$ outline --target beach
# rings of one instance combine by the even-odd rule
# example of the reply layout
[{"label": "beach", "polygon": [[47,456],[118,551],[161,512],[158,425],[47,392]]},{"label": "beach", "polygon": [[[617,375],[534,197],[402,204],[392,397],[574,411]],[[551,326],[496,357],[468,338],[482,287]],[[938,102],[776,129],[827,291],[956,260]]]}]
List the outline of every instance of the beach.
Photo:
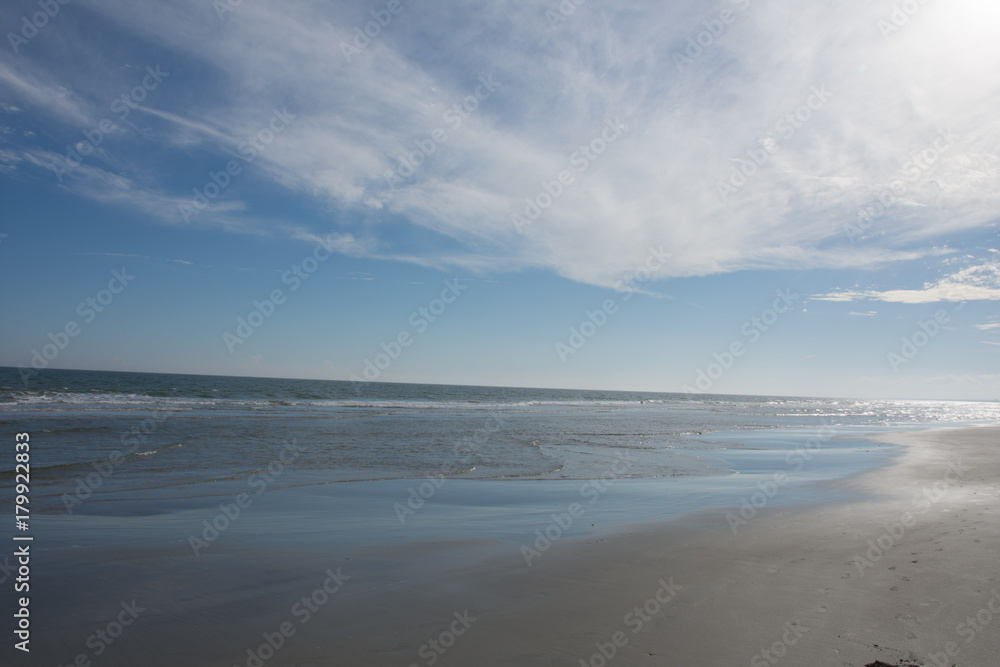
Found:
[{"label": "beach", "polygon": [[[34,642],[30,664],[318,666],[329,665],[752,665],[990,665],[1000,650],[995,623],[1000,601],[996,555],[1000,541],[1000,463],[996,455],[1000,427],[980,427],[883,434],[878,439],[897,448],[888,464],[845,479],[813,483],[821,503],[779,503],[780,475],[741,504],[687,513],[667,521],[609,522],[578,536],[566,522],[587,523],[604,515],[557,508],[538,532],[556,539],[518,542],[468,530],[464,537],[428,528],[426,537],[389,543],[355,525],[358,541],[348,548],[331,537],[327,524],[364,513],[343,506],[343,498],[356,495],[358,508],[373,500],[351,491],[332,504],[331,485],[284,489],[264,494],[238,514],[225,495],[186,501],[129,500],[130,509],[36,519],[35,563],[45,584],[36,595]],[[209,502],[230,515],[217,539],[190,529]],[[192,548],[192,533],[207,541],[201,549]],[[484,526],[498,508],[483,507]]]},{"label": "beach", "polygon": [[[857,501],[801,510],[762,511],[734,535],[719,514],[699,514],[667,526],[627,530],[606,540],[586,542],[554,554],[527,577],[512,573],[501,588],[531,603],[531,612],[513,612],[481,628],[489,638],[476,663],[490,664],[600,664],[616,631],[627,639],[612,658],[620,664],[737,665],[868,665],[877,661],[892,665],[991,665],[1000,651],[995,622],[1000,606],[997,554],[1000,538],[997,444],[1000,428],[934,431],[890,438],[907,449],[894,465],[838,484],[860,497]],[[631,610],[656,598],[663,579],[681,588],[641,629],[626,620]],[[471,641],[455,648],[456,665],[473,661]],[[484,663],[482,657],[503,651],[507,658]]]},{"label": "beach", "polygon": [[497,3],[195,0],[10,0],[0,4],[9,49],[0,54],[0,356],[0,516],[1,667],[1000,667],[1000,16],[1000,2],[523,1]]},{"label": "beach", "polygon": [[0,54],[0,352],[0,516],[1,667],[1000,667],[1000,38],[1000,2],[523,1],[497,3],[195,0],[10,0],[0,4],[9,49]]}]

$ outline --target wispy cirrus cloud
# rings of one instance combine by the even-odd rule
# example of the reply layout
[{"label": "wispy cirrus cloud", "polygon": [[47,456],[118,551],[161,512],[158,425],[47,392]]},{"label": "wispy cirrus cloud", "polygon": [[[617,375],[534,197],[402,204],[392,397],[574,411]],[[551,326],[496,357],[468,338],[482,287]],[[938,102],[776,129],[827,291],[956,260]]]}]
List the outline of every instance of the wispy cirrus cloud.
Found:
[{"label": "wispy cirrus cloud", "polygon": [[[86,111],[85,104],[71,89],[52,80],[57,78],[55,72],[46,73],[30,63],[25,61],[7,62],[0,58],[0,83],[23,101],[25,105],[37,110],[41,109],[59,118],[64,122],[85,125],[90,122],[92,117]],[[3,110],[8,113],[16,113],[22,110],[14,106],[5,104]]]},{"label": "wispy cirrus cloud", "polygon": [[[645,257],[648,246],[664,246],[672,254],[660,277],[701,275],[742,270],[871,267],[928,256],[930,241],[996,221],[1000,157],[1000,44],[990,35],[999,13],[994,6],[968,0],[930,4],[887,40],[875,25],[890,10],[871,2],[781,4],[773,2],[587,3],[555,30],[544,20],[546,6],[531,2],[411,4],[348,62],[341,45],[352,41],[352,29],[371,20],[367,4],[294,1],[241,3],[221,21],[210,4],[191,0],[77,0],[94,15],[91,34],[67,12],[46,30],[68,50],[89,54],[77,63],[34,48],[31,58],[0,58],[0,83],[19,107],[48,110],[54,120],[46,132],[60,141],[15,144],[5,169],[23,169],[31,155],[51,158],[103,116],[114,97],[130,89],[145,64],[162,64],[172,76],[104,144],[71,187],[78,195],[176,222],[176,208],[280,107],[297,118],[197,222],[238,232],[286,234],[307,240],[334,232],[350,239],[343,252],[429,265],[488,270],[543,268],[580,282],[610,286]],[[955,133],[955,145],[916,180],[863,247],[853,247],[842,231],[914,155],[926,149],[944,127]],[[953,299],[995,299],[996,287],[947,283],[921,290],[830,293],[825,300],[882,300],[919,303]],[[680,68],[676,57],[722,8],[734,9],[736,20],[696,58]],[[510,221],[565,170],[574,178],[523,234]],[[446,136],[403,183],[390,184],[386,176],[440,128]],[[572,161],[616,118],[629,130],[581,170]],[[107,62],[89,44],[103,33],[115,33],[134,67]],[[321,214],[276,221],[264,196],[295,199]],[[467,115],[448,115],[474,93],[482,76],[492,76],[501,86]],[[724,198],[719,188],[742,168],[746,183]],[[824,90],[826,101],[814,110],[807,106],[814,90]],[[774,149],[762,165],[751,160],[764,147]]]}]

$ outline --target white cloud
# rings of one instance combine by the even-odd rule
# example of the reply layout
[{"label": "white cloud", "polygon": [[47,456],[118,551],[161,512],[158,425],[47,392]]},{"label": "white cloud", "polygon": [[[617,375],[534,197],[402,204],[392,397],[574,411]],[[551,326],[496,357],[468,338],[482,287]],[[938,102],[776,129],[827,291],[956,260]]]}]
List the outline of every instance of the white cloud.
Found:
[{"label": "white cloud", "polygon": [[0,148],[0,173],[6,173],[11,174],[17,171],[18,165],[22,160],[22,158],[18,152]]},{"label": "white cloud", "polygon": [[[144,109],[162,146],[225,155],[268,120],[272,109],[286,107],[298,117],[254,162],[254,173],[337,214],[293,226],[254,217],[253,206],[236,198],[204,220],[241,232],[274,227],[307,240],[335,230],[353,239],[344,249],[353,254],[475,269],[546,268],[577,281],[610,286],[643,259],[648,247],[664,245],[673,256],[661,277],[769,268],[866,267],[925,256],[929,240],[990,223],[997,209],[1000,157],[1000,44],[982,13],[993,6],[967,0],[928,4],[897,33],[883,39],[875,24],[887,11],[881,3],[751,3],[707,50],[679,72],[673,56],[728,3],[586,3],[554,31],[543,18],[550,4],[529,2],[411,4],[348,64],[340,47],[355,26],[371,20],[366,8],[349,3],[243,3],[221,21],[210,4],[193,0],[79,1],[187,67],[172,74]],[[190,196],[190,188],[163,177],[155,160],[138,148],[125,159],[131,178],[95,175],[79,194],[155,212]],[[0,79],[18,94],[17,104],[42,106],[75,121],[90,118],[111,93],[134,83],[135,72],[124,72],[111,82],[76,77],[69,67],[63,85],[91,86],[83,101],[58,95],[58,83],[0,63]],[[873,226],[864,245],[852,246],[844,230],[915,157],[932,148],[941,128],[950,128],[958,138],[911,181],[905,194]],[[911,302],[994,298],[998,288],[963,283],[922,290],[825,295],[830,300],[878,299]],[[575,182],[521,235],[510,220],[564,168],[574,171]],[[579,174],[569,157],[618,116],[630,130]],[[391,188],[384,175],[438,127],[448,135],[413,175]],[[763,145],[779,148],[724,202],[717,188],[749,154]],[[489,73],[502,85],[455,129],[445,120],[448,109],[465,99]],[[812,116],[790,134],[775,123],[795,111]],[[830,92],[816,110],[803,109],[816,88]],[[413,234],[394,233],[401,219],[413,227]]]},{"label": "white cloud", "polygon": [[[15,93],[29,105],[58,117],[67,122],[78,125],[88,125],[91,121],[91,116],[86,112],[84,102],[69,88],[49,80],[49,75],[39,72],[37,67],[31,65],[25,60],[19,60],[17,69],[0,59],[0,83]],[[17,106],[4,104],[4,111],[10,113],[22,111]]]},{"label": "white cloud", "polygon": [[[935,283],[926,283],[922,289],[902,289],[881,291],[875,290],[843,290],[811,296],[812,300],[840,302],[875,301],[915,304],[933,303],[947,301],[986,301],[1000,300],[1000,265],[988,263],[968,267],[945,277]],[[980,328],[992,328],[992,325],[976,325]]]}]

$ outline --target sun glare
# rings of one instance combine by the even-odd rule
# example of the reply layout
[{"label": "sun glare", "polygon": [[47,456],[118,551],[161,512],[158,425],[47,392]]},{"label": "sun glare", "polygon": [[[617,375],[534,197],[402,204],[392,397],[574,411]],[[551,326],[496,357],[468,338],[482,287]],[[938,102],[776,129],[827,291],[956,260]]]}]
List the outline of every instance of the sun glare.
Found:
[{"label": "sun glare", "polygon": [[978,71],[989,70],[989,74],[994,75],[996,66],[1000,58],[1000,41],[996,27],[1000,22],[1000,4],[987,0],[953,0],[949,2],[920,4],[920,13],[927,13],[926,20],[921,22],[923,28],[921,37],[927,40],[931,49],[959,65]]}]

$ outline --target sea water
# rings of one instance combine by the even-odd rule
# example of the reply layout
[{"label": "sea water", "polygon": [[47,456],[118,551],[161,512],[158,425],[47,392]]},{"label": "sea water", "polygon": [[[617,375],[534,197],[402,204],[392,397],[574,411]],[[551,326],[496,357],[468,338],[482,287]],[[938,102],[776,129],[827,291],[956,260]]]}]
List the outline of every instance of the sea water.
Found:
[{"label": "sea water", "polygon": [[[866,400],[378,383],[63,370],[47,370],[24,382],[15,368],[0,368],[0,420],[6,433],[31,433],[32,503],[38,512],[97,511],[100,501],[149,498],[195,498],[216,495],[234,483],[252,492],[313,485],[354,484],[400,481],[383,488],[417,489],[418,499],[402,503],[409,508],[428,494],[444,498],[443,481],[478,482],[482,497],[495,504],[543,490],[539,482],[561,481],[575,489],[592,480],[628,481],[642,498],[674,490],[711,490],[738,476],[744,487],[779,470],[797,474],[796,483],[840,477],[882,463],[887,455],[862,437],[880,430],[1000,422],[1000,403],[908,400]],[[358,488],[328,493],[358,494]]]}]

